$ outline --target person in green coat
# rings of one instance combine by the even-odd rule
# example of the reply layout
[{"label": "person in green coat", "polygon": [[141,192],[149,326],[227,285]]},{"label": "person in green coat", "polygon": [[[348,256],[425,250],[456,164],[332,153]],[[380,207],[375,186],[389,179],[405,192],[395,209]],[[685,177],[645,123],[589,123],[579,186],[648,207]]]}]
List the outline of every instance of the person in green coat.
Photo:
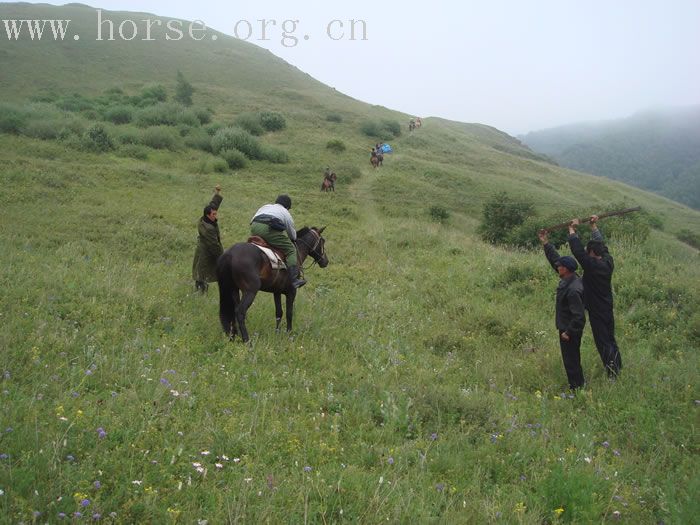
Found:
[{"label": "person in green coat", "polygon": [[208,283],[216,281],[216,267],[218,258],[223,254],[223,247],[221,243],[217,217],[219,207],[223,199],[221,195],[221,186],[217,184],[215,191],[210,203],[204,208],[202,217],[198,220],[198,241],[194,256],[192,274],[195,284],[195,289],[203,293],[208,290]]}]

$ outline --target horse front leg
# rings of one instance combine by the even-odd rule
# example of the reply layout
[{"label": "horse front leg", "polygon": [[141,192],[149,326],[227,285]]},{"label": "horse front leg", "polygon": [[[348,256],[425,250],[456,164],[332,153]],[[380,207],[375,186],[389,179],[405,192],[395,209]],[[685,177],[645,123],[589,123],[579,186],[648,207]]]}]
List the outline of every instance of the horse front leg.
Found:
[{"label": "horse front leg", "polygon": [[275,329],[276,333],[280,333],[280,325],[282,317],[283,312],[281,302],[281,293],[274,293],[275,312],[276,318],[276,322]]},{"label": "horse front leg", "polygon": [[286,312],[287,330],[288,334],[292,330],[293,308],[294,303],[296,294],[296,290],[293,290],[287,293],[286,298]]}]

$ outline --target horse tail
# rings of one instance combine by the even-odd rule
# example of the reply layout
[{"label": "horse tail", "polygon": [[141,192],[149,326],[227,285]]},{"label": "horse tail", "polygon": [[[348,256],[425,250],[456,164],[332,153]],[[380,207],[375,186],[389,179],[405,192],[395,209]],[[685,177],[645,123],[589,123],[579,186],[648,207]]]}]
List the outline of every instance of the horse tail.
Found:
[{"label": "horse tail", "polygon": [[236,306],[240,302],[239,291],[234,281],[231,263],[231,258],[230,254],[226,253],[219,258],[217,265],[217,276],[220,302],[219,307],[219,315],[221,324],[224,332],[232,339],[236,336]]}]

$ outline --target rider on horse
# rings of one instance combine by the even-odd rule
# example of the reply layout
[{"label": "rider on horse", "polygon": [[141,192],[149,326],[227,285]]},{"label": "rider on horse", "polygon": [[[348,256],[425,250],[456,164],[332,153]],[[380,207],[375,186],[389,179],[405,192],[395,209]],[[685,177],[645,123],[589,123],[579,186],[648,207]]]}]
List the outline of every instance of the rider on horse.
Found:
[{"label": "rider on horse", "polygon": [[[251,234],[261,237],[272,246],[280,249],[286,254],[286,260],[293,288],[299,288],[307,282],[299,277],[299,269],[297,263],[297,252],[293,241],[296,241],[297,236],[292,216],[289,212],[292,206],[291,198],[284,194],[278,196],[274,204],[267,204],[258,209],[251,221]],[[287,235],[283,235],[286,230]]]}]

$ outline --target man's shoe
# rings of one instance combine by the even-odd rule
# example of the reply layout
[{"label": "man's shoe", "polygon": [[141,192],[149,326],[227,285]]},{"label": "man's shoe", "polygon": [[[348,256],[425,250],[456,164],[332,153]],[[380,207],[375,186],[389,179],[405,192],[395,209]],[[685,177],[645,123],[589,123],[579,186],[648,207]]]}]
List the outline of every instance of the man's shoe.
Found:
[{"label": "man's shoe", "polygon": [[292,286],[296,289],[300,288],[306,284],[306,280],[299,278],[299,270],[298,266],[290,266],[289,269],[290,277]]}]

